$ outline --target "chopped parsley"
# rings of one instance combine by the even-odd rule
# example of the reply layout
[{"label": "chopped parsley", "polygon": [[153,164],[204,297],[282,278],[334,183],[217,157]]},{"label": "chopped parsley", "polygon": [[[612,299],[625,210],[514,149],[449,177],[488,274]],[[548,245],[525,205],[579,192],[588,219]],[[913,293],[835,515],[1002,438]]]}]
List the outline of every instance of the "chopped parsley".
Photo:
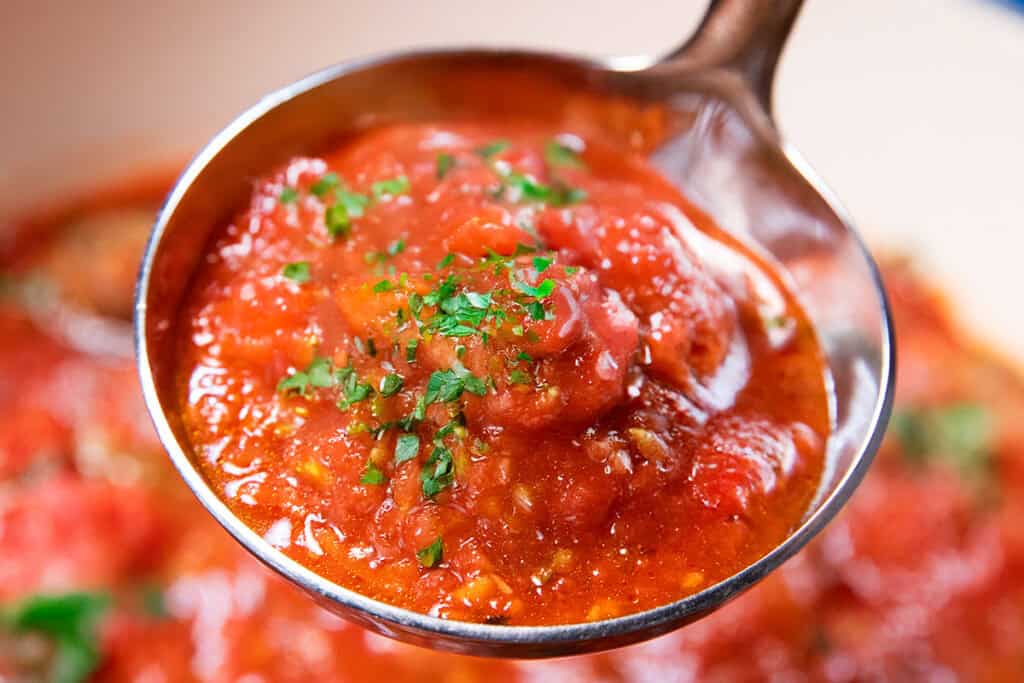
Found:
[{"label": "chopped parsley", "polygon": [[542,273],[552,265],[553,261],[551,258],[539,256],[535,256],[532,260],[534,267],[538,274]]},{"label": "chopped parsley", "polygon": [[564,269],[565,273],[570,276],[576,274],[581,269],[577,266],[566,266]]},{"label": "chopped parsley", "polygon": [[48,679],[57,683],[77,683],[87,680],[99,664],[98,636],[97,631],[101,619],[110,604],[109,596],[99,593],[68,593],[57,595],[37,595],[24,601],[5,614],[0,614],[0,623],[16,633],[37,633],[50,639],[54,645],[53,663]]},{"label": "chopped parsley", "polygon": [[983,474],[989,469],[992,452],[992,416],[983,405],[962,402],[934,408],[904,408],[893,415],[891,426],[906,458],[913,463],[923,464],[929,461],[943,461],[955,467],[965,475]]},{"label": "chopped parsley", "polygon": [[535,301],[523,305],[524,308],[533,320],[541,321],[548,318],[548,313],[541,302]]},{"label": "chopped parsley", "polygon": [[562,143],[556,139],[552,139],[547,142],[544,149],[544,157],[548,165],[552,167],[581,168],[585,167],[577,151]]},{"label": "chopped parsley", "polygon": [[279,198],[279,202],[282,204],[290,204],[296,201],[299,195],[296,189],[292,187],[286,186],[281,191]]},{"label": "chopped parsley", "polygon": [[392,257],[404,252],[406,247],[405,239],[400,239],[388,245],[386,251],[387,255]]},{"label": "chopped parsley", "polygon": [[331,238],[336,240],[340,237],[347,237],[351,230],[351,218],[345,207],[341,204],[334,204],[325,209],[324,219],[326,228]]},{"label": "chopped parsley", "polygon": [[339,188],[335,193],[337,204],[344,207],[345,211],[349,218],[358,218],[363,216],[366,208],[370,201],[368,196],[361,194],[352,192],[344,188]]},{"label": "chopped parsley", "polygon": [[429,378],[425,398],[427,404],[451,402],[457,400],[462,394],[465,388],[465,380],[450,369],[433,371]]},{"label": "chopped parsley", "polygon": [[308,261],[292,262],[285,265],[282,271],[283,276],[299,284],[307,283],[310,278],[310,264]]},{"label": "chopped parsley", "polygon": [[528,353],[524,351],[520,351],[516,356],[517,360],[529,362],[533,362],[533,357]]},{"label": "chopped parsley", "polygon": [[490,160],[499,155],[510,147],[510,143],[505,140],[496,140],[476,149],[475,153],[482,158],[486,160]]},{"label": "chopped parsley", "polygon": [[297,393],[304,396],[308,393],[309,387],[322,388],[333,386],[338,382],[330,358],[315,356],[305,370],[295,372],[280,381],[277,386],[278,391],[286,393]]},{"label": "chopped parsley", "polygon": [[386,478],[382,470],[380,470],[372,460],[367,460],[366,464],[360,479],[360,483],[367,485],[380,485],[384,483]]},{"label": "chopped parsley", "polygon": [[368,399],[374,392],[373,387],[367,383],[360,383],[357,375],[354,369],[350,366],[336,372],[338,382],[342,388],[343,396],[338,402],[337,407],[341,410],[347,410],[352,404]]},{"label": "chopped parsley", "polygon": [[381,280],[374,285],[373,290],[376,293],[383,293],[391,291],[395,288],[393,283],[388,280]]},{"label": "chopped parsley", "polygon": [[310,187],[310,192],[317,197],[321,197],[339,184],[339,176],[331,171],[323,176]]},{"label": "chopped parsley", "polygon": [[406,349],[406,360],[409,364],[416,362],[416,354],[419,343],[419,338],[412,338],[407,342]]},{"label": "chopped parsley", "polygon": [[509,372],[509,380],[511,384],[528,385],[533,383],[533,379],[530,374],[518,369],[515,369]]},{"label": "chopped parsley", "polygon": [[414,459],[418,454],[420,446],[420,439],[416,434],[404,433],[397,437],[395,448],[395,462],[398,464]]},{"label": "chopped parsley", "polygon": [[448,267],[454,261],[455,255],[452,253],[448,253],[438,264],[436,270],[442,270]]},{"label": "chopped parsley", "polygon": [[373,183],[372,190],[375,199],[380,200],[385,197],[392,197],[401,195],[407,193],[411,187],[408,178],[403,175],[395,178],[378,181]]},{"label": "chopped parsley", "polygon": [[432,498],[442,491],[451,486],[454,476],[454,461],[452,452],[442,444],[436,444],[433,450],[420,473],[423,494],[428,498]]},{"label": "chopped parsley", "polygon": [[539,299],[543,299],[549,297],[553,292],[556,286],[555,280],[545,279],[538,286],[533,286],[521,280],[513,280],[513,287],[524,294]]},{"label": "chopped parsley", "polygon": [[430,568],[434,567],[440,563],[443,559],[443,547],[442,538],[440,536],[428,546],[416,552],[416,556],[419,562],[423,567]]},{"label": "chopped parsley", "polygon": [[381,381],[380,388],[380,396],[387,397],[395,395],[403,388],[404,380],[402,376],[394,373],[386,375]]},{"label": "chopped parsley", "polygon": [[436,176],[438,180],[442,180],[455,165],[455,157],[449,153],[441,153],[437,155],[436,162]]}]

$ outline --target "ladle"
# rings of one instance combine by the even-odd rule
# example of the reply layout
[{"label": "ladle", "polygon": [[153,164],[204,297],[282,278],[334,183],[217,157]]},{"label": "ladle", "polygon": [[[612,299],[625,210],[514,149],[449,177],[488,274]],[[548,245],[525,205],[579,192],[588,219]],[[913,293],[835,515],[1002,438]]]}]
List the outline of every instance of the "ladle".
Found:
[{"label": "ladle", "polygon": [[[141,267],[136,300],[137,359],[145,399],[162,442],[187,484],[212,515],[251,553],[334,612],[385,635],[434,648],[470,654],[530,658],[589,652],[647,639],[701,618],[752,586],[811,540],[842,507],[862,478],[880,442],[890,412],[894,372],[892,328],[885,294],[875,265],[834,197],[794,150],[781,139],[771,116],[772,80],[781,49],[800,8],[800,0],[714,0],[694,36],[674,53],[659,59],[594,59],[542,53],[493,49],[460,49],[392,54],[333,66],[267,95],[213,138],[184,171],[159,214]],[[615,134],[636,136],[653,147],[652,161],[722,226],[783,268],[815,325],[826,355],[834,397],[834,430],[828,445],[828,469],[819,495],[800,526],[774,550],[736,574],[689,597],[646,611],[601,621],[553,626],[504,626],[444,620],[378,602],[325,579],[279,552],[232,514],[201,474],[179,418],[174,389],[174,327],[180,302],[211,233],[243,205],[253,179],[296,155],[315,153],[345,134],[382,122],[496,115],[563,121],[588,115]],[[536,97],[514,98],[524,86],[536,90]]]}]

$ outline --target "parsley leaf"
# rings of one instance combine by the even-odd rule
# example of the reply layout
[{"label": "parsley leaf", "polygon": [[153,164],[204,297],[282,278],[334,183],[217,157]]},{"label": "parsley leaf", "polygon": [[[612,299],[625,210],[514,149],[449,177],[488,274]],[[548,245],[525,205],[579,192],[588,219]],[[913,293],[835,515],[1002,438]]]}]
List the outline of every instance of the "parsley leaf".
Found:
[{"label": "parsley leaf", "polygon": [[943,461],[957,468],[965,475],[984,474],[989,467],[991,459],[992,416],[983,405],[961,402],[934,408],[905,408],[894,413],[891,423],[892,432],[898,440],[906,458],[913,463],[923,464],[929,461]]},{"label": "parsley leaf", "polygon": [[541,302],[536,301],[524,305],[524,308],[533,320],[541,321],[547,319],[547,312]]},{"label": "parsley leaf", "polygon": [[533,384],[533,379],[529,374],[521,370],[516,369],[509,372],[509,381],[514,384],[524,385]]},{"label": "parsley leaf", "polygon": [[399,254],[405,251],[406,245],[404,239],[400,239],[387,246],[386,253],[390,256],[394,256]]},{"label": "parsley leaf", "polygon": [[550,279],[546,279],[536,286],[532,286],[521,280],[513,280],[513,287],[524,294],[540,299],[546,298],[552,294],[556,286],[555,280]]},{"label": "parsley leaf", "polygon": [[338,401],[337,407],[341,410],[346,410],[353,404],[365,400],[374,393],[372,386],[366,383],[360,383],[354,369],[350,366],[337,371],[337,381],[341,384],[343,393],[343,398]]},{"label": "parsley leaf", "polygon": [[436,444],[420,475],[423,493],[427,498],[432,498],[452,484],[454,476],[454,462],[452,452],[443,445]]},{"label": "parsley leaf", "polygon": [[327,231],[332,239],[336,239],[340,237],[345,237],[350,233],[351,227],[350,215],[342,204],[335,204],[325,208],[324,220]]},{"label": "parsley leaf", "polygon": [[100,620],[110,603],[109,597],[103,594],[91,593],[69,593],[58,595],[37,595],[21,603],[5,619],[13,632],[35,632],[49,637],[55,645],[54,662],[49,679],[55,683],[76,683],[86,680],[99,664],[97,629]]},{"label": "parsley leaf", "polygon": [[392,197],[404,194],[408,192],[410,188],[410,184],[407,176],[403,175],[395,178],[378,181],[373,183],[372,190],[375,199],[380,200],[385,197]]},{"label": "parsley leaf", "polygon": [[480,396],[484,396],[487,391],[487,385],[484,380],[483,380],[471,374],[463,378],[465,390],[473,394]]},{"label": "parsley leaf", "polygon": [[330,172],[323,176],[310,187],[310,192],[316,196],[321,197],[333,188],[337,186],[339,182],[338,174]]},{"label": "parsley leaf", "polygon": [[308,261],[292,262],[285,265],[282,271],[283,276],[299,284],[307,283],[310,278],[310,264]]},{"label": "parsley leaf", "polygon": [[441,270],[449,266],[453,261],[456,256],[452,253],[448,253],[437,265],[436,269]]},{"label": "parsley leaf", "polygon": [[546,270],[552,265],[553,261],[551,258],[539,256],[535,256],[532,260],[535,269],[538,273],[542,273]]},{"label": "parsley leaf", "polygon": [[443,179],[447,174],[455,165],[455,157],[449,153],[441,153],[437,155],[436,162],[436,176],[438,180]]},{"label": "parsley leaf", "polygon": [[544,150],[544,154],[546,162],[553,167],[581,168],[585,167],[577,152],[573,149],[555,139],[547,141]]},{"label": "parsley leaf", "polygon": [[386,397],[392,396],[400,391],[404,384],[404,380],[402,376],[394,373],[387,375],[381,380],[380,391],[381,396]]},{"label": "parsley leaf", "polygon": [[425,398],[427,404],[439,403],[455,401],[462,395],[464,388],[464,380],[453,371],[448,369],[435,371],[429,377]]},{"label": "parsley leaf", "polygon": [[333,386],[336,382],[336,378],[333,372],[333,364],[330,358],[315,356],[305,370],[295,372],[280,381],[277,386],[278,391],[286,393],[295,392],[301,395],[306,396],[309,387],[322,388]]},{"label": "parsley leaf", "polygon": [[419,438],[416,434],[404,433],[397,437],[395,449],[395,460],[396,464],[400,464],[409,460],[413,459],[418,455],[420,444]]},{"label": "parsley leaf", "polygon": [[292,187],[286,186],[281,191],[279,198],[279,202],[282,204],[289,204],[295,202],[299,196],[297,190]]},{"label": "parsley leaf", "polygon": [[416,556],[420,564],[426,568],[431,568],[443,561],[443,547],[442,538],[439,537],[428,546],[416,552]]},{"label": "parsley leaf", "polygon": [[384,483],[386,478],[382,470],[381,470],[374,464],[372,460],[367,460],[366,464],[360,479],[360,483],[367,485],[380,485]]},{"label": "parsley leaf", "polygon": [[361,194],[352,192],[344,188],[339,188],[335,193],[337,203],[344,208],[349,218],[358,218],[363,216],[366,208],[370,201],[368,196]]},{"label": "parsley leaf", "polygon": [[406,360],[409,364],[416,362],[416,353],[419,343],[419,338],[411,338],[406,345]]},{"label": "parsley leaf", "polygon": [[491,159],[499,155],[510,147],[510,143],[505,140],[496,140],[478,148],[474,151],[477,155],[486,160]]}]

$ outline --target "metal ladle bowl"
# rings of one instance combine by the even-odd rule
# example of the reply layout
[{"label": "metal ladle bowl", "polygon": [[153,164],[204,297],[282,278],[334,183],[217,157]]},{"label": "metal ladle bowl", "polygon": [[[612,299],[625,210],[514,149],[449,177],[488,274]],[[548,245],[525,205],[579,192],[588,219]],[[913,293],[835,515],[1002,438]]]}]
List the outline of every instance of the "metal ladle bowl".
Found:
[{"label": "metal ladle bowl", "polygon": [[[782,142],[770,115],[771,84],[778,57],[801,4],[800,0],[715,0],[696,33],[682,48],[660,60],[614,59],[598,61],[563,55],[488,49],[445,50],[396,54],[333,66],[268,95],[218,134],[186,168],[160,212],[143,260],[136,295],[137,359],[145,400],[163,444],[188,485],[211,514],[251,553],[332,611],[384,635],[433,648],[476,655],[535,658],[596,651],[651,638],[703,617],[750,587],[806,545],[842,507],[860,482],[881,440],[891,407],[894,372],[892,327],[886,298],[876,267],[833,195],[790,146]],[[231,512],[198,470],[178,413],[174,387],[175,323],[179,306],[211,233],[245,203],[252,180],[297,154],[316,153],[346,134],[380,123],[495,115],[561,121],[580,108],[609,128],[638,134],[654,120],[661,131],[651,160],[717,223],[783,269],[817,329],[826,358],[833,392],[833,433],[829,439],[825,480],[802,524],[774,550],[733,576],[683,599],[650,610],[600,621],[552,626],[504,626],[444,620],[379,602],[329,581],[277,551]],[[514,82],[542,95],[528,98],[508,97],[508,84]]]}]

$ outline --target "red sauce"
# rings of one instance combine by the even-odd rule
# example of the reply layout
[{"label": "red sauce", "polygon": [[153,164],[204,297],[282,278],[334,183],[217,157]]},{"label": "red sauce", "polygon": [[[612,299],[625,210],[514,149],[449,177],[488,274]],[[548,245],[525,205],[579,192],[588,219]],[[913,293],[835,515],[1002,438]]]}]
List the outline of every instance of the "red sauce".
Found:
[{"label": "red sauce", "polygon": [[664,604],[725,578],[773,548],[800,522],[819,483],[829,419],[822,358],[806,318],[770,267],[721,234],[638,155],[536,125],[497,123],[397,126],[366,132],[322,158],[299,158],[256,183],[249,206],[217,235],[191,289],[180,320],[179,396],[181,409],[200,467],[233,511],[275,546],[329,579],[380,600],[446,618],[508,624],[554,624],[607,618]]},{"label": "red sauce", "polygon": [[[78,221],[65,218],[26,242],[12,242],[0,259],[0,680],[43,680],[54,663],[55,640],[44,632],[12,630],[7,617],[26,604],[83,591],[110,596],[109,606],[92,627],[97,647],[78,680],[191,682],[256,681],[531,683],[578,681],[601,683],[798,680],[830,682],[932,680],[1015,682],[1024,679],[1024,525],[1024,384],[1013,368],[979,349],[946,311],[944,304],[907,265],[889,260],[882,265],[897,327],[900,363],[894,424],[868,476],[843,512],[811,545],[752,590],[695,625],[646,643],[599,655],[544,662],[481,660],[433,652],[378,637],[327,613],[247,554],[206,513],[181,483],[149,426],[130,358],[76,348],[40,314],[34,285],[63,277]],[[140,208],[139,235],[147,234],[159,195],[122,193],[116,202],[90,205],[89,220],[102,220],[108,209]],[[121,301],[102,310],[129,310],[132,292],[105,264],[81,263],[96,270]],[[111,240],[96,255],[120,264],[137,246],[137,240]],[[87,298],[68,291],[77,306]]]}]

